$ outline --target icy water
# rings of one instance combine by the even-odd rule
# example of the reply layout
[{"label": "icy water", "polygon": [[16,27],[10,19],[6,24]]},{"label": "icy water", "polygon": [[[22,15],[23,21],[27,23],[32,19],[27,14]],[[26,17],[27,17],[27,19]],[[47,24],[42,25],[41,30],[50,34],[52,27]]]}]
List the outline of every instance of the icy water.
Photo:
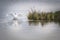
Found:
[{"label": "icy water", "polygon": [[0,40],[60,40],[60,27],[59,23],[55,22],[47,22],[39,21],[41,22],[37,21],[39,22],[29,21],[30,22],[26,21],[19,21],[21,22],[15,21],[10,21],[12,22],[0,23]]}]

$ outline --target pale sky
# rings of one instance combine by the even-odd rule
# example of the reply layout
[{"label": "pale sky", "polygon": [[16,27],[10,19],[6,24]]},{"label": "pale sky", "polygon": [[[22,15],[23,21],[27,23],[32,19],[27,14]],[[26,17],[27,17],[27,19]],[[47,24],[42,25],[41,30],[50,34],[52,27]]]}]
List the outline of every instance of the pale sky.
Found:
[{"label": "pale sky", "polygon": [[48,12],[49,11],[53,11],[60,10],[60,0],[0,0],[0,18],[3,18],[7,15],[5,14],[14,13],[20,13],[22,16],[23,17],[27,16],[25,15],[29,13],[28,12],[32,7],[33,11],[35,9],[39,11],[44,11]]}]

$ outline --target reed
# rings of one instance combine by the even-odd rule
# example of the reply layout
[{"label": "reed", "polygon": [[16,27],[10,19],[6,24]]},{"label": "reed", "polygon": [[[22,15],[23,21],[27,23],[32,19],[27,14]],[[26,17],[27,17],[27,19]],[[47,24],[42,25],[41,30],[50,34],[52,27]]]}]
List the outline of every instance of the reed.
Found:
[{"label": "reed", "polygon": [[60,11],[50,12],[38,12],[35,10],[36,11],[29,12],[28,17],[27,15],[28,19],[29,20],[60,20]]}]

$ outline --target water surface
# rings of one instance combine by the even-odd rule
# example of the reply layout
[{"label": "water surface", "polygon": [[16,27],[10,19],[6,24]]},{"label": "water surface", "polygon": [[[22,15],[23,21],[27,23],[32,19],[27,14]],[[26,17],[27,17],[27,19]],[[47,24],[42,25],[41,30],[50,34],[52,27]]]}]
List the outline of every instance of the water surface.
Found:
[{"label": "water surface", "polygon": [[47,22],[39,21],[41,22],[37,21],[39,22],[33,21],[28,21],[30,22],[26,21],[19,21],[21,22],[15,21],[10,21],[12,22],[0,23],[0,40],[59,40],[60,38],[60,27],[59,23],[53,22]]}]

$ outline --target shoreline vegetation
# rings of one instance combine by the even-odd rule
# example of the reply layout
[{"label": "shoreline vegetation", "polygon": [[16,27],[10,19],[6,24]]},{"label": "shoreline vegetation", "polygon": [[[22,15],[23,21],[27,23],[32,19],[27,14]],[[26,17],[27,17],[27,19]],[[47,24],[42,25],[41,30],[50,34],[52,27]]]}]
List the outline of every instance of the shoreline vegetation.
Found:
[{"label": "shoreline vegetation", "polygon": [[58,23],[60,24],[60,11],[50,12],[38,12],[35,10],[31,12],[29,10],[29,13],[27,17],[29,21],[29,24],[33,23],[34,25],[35,23],[35,25],[39,23],[39,22],[43,25],[49,22],[53,22]]},{"label": "shoreline vegetation", "polygon": [[29,10],[29,13],[27,17],[28,17],[28,20],[38,21],[41,20],[46,20],[50,21],[48,20],[60,21],[60,11],[50,12],[38,12],[35,10],[31,12]]}]

